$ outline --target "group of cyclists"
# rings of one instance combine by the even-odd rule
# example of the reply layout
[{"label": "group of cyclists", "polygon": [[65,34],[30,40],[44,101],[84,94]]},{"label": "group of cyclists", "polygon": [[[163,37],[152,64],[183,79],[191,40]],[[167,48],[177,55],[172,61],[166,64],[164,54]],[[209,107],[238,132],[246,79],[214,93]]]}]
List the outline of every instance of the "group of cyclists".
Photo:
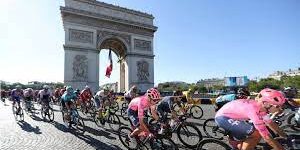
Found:
[{"label": "group of cyclists", "polygon": [[[267,88],[260,91],[256,98],[251,98],[248,90],[242,88],[237,91],[237,94],[231,94],[219,96],[216,100],[216,111],[215,120],[219,127],[230,133],[232,137],[228,141],[237,149],[253,149],[262,138],[271,146],[275,149],[283,149],[283,147],[272,137],[266,127],[268,127],[282,138],[286,138],[288,136],[271,120],[271,115],[281,114],[284,109],[283,105],[291,105],[298,108],[300,105],[293,101],[293,96],[290,92],[290,88],[286,88],[283,92]],[[148,133],[149,138],[155,136],[149,131],[146,119],[148,114],[162,124],[159,133],[163,134],[166,127],[166,124],[174,122],[178,117],[174,110],[174,104],[181,105],[187,102],[187,95],[180,90],[174,91],[173,96],[166,96],[162,98],[157,88],[149,88],[144,95],[139,95],[137,86],[133,85],[123,96],[128,104],[127,114],[130,122],[134,129],[132,133],[128,134],[129,140],[135,141],[134,139],[142,132]],[[38,99],[43,103],[49,105],[50,100],[53,99],[59,100],[64,110],[68,112],[73,108],[76,107],[76,101],[78,101],[85,106],[92,99],[100,113],[105,105],[105,101],[115,98],[113,92],[106,88],[99,91],[94,95],[89,87],[87,86],[81,91],[77,89],[75,90],[70,86],[66,86],[61,89],[56,89],[53,93],[49,91],[49,86],[45,85],[38,93]],[[13,104],[17,103],[20,109],[20,99],[24,99],[26,101],[32,101],[35,96],[35,92],[30,88],[22,90],[20,86],[16,86],[16,88],[11,91],[11,97]],[[171,114],[171,121],[168,123],[168,115]],[[186,110],[182,109],[182,113],[186,113]],[[88,111],[88,107],[85,107],[85,111]]]}]

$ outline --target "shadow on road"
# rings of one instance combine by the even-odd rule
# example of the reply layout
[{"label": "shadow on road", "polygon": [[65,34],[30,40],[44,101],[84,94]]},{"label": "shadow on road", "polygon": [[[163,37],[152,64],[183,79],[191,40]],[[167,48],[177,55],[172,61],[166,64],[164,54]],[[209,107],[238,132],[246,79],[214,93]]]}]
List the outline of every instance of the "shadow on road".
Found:
[{"label": "shadow on road", "polygon": [[26,122],[23,121],[21,122],[16,123],[22,128],[22,130],[29,132],[32,132],[36,134],[41,134],[42,132],[40,130],[39,126],[34,127],[29,124]]},{"label": "shadow on road", "polygon": [[117,145],[112,144],[110,145],[107,144],[94,138],[89,135],[85,135],[75,134],[75,136],[84,141],[88,144],[94,147],[95,149],[100,150],[121,150],[121,148]]},{"label": "shadow on road", "polygon": [[[117,145],[108,145],[108,144],[98,140],[90,136],[91,135],[80,134],[75,130],[77,129],[71,129],[64,127],[66,126],[62,124],[55,121],[52,124],[58,129],[64,132],[68,132],[71,133],[78,138],[84,141],[88,144],[92,146],[96,149],[103,150],[121,150],[121,148]],[[110,137],[110,133],[102,130],[97,130],[92,128],[88,126],[85,126],[85,128],[86,132],[90,133],[96,136],[103,136],[107,138],[108,139],[112,140],[116,140],[117,139],[111,136]]]}]

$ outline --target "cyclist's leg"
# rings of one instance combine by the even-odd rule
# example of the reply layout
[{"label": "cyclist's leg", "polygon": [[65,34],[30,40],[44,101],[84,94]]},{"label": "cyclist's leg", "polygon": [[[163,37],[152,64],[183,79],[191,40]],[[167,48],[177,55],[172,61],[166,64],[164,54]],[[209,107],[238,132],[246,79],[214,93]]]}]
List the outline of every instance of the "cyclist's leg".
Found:
[{"label": "cyclist's leg", "polygon": [[244,140],[243,143],[238,145],[238,148],[244,150],[250,150],[254,149],[257,144],[258,144],[261,139],[261,136],[259,132],[257,131],[259,130],[255,130],[251,135],[247,137],[248,138]]},{"label": "cyclist's leg", "polygon": [[131,134],[130,133],[130,137],[134,137],[138,135],[140,132],[141,134],[142,129],[141,131],[139,127],[140,126],[139,122],[138,113],[139,112],[129,109],[127,111],[128,116],[131,126],[133,126],[133,128],[135,128]]},{"label": "cyclist's leg", "polygon": [[[241,121],[233,119],[224,116],[220,116],[216,118],[215,119],[215,120],[219,127],[223,128],[226,132],[227,130],[233,138],[234,141],[242,141],[237,145],[233,145],[235,148],[236,146],[240,149],[241,147],[246,150],[249,149],[253,149],[257,144],[260,140],[260,136],[258,132],[255,129],[254,125],[249,123],[245,121]],[[232,141],[230,141],[231,143],[232,145]]]}]

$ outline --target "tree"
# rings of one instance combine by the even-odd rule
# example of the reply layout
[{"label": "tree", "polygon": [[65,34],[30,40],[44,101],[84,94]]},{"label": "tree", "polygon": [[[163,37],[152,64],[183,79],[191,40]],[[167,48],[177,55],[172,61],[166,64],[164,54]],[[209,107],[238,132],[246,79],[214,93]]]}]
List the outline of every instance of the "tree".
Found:
[{"label": "tree", "polygon": [[198,93],[207,93],[208,92],[207,88],[203,85],[198,85],[199,87],[198,91],[200,92]]},{"label": "tree", "polygon": [[282,81],[276,80],[272,78],[265,78],[267,79],[263,79],[259,81],[258,86],[257,85],[258,91],[259,91],[265,88],[270,88],[274,89],[279,90],[281,89]]},{"label": "tree", "polygon": [[254,81],[250,81],[248,87],[249,87],[249,91],[258,92],[259,92],[258,87],[258,82]]}]

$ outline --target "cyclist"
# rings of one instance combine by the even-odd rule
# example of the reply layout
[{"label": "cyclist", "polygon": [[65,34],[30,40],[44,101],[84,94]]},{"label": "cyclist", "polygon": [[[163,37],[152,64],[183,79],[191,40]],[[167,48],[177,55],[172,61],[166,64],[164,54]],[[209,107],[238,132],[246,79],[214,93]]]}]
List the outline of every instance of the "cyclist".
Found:
[{"label": "cyclist", "polygon": [[85,113],[89,112],[88,111],[87,105],[86,105],[88,101],[90,101],[93,96],[92,91],[91,93],[90,87],[86,85],[84,89],[81,91],[80,96],[80,101],[83,105],[83,106],[85,109]]},{"label": "cyclist", "polygon": [[6,94],[6,92],[3,88],[1,91],[1,99],[4,103],[5,102]]},{"label": "cyclist", "polygon": [[64,93],[61,97],[61,105],[62,109],[60,110],[65,111],[69,112],[64,114],[66,115],[64,116],[63,116],[66,120],[70,121],[70,115],[71,111],[70,110],[75,107],[74,104],[75,103],[71,100],[75,100],[74,101],[78,98],[77,97],[71,86],[67,86],[66,88],[66,92],[64,92]]},{"label": "cyclist", "polygon": [[29,88],[28,88],[24,90],[24,96],[25,104],[27,105],[25,105],[28,111],[31,111],[29,106],[31,105],[34,95],[33,89]]},{"label": "cyclist", "polygon": [[98,116],[101,117],[102,117],[102,113],[101,113],[103,108],[104,108],[105,101],[108,99],[109,91],[107,88],[103,88],[105,89],[98,91],[94,97],[95,97],[94,102],[95,100],[96,107],[99,111],[98,112]]},{"label": "cyclist", "polygon": [[61,97],[65,92],[66,90],[66,86],[64,86],[64,87],[60,89],[60,93]]},{"label": "cyclist", "polygon": [[188,91],[183,91],[183,95],[182,102],[185,103],[190,102],[192,99],[193,101],[192,96],[192,95],[194,91],[191,89],[186,90]]},{"label": "cyclist", "polygon": [[34,98],[35,102],[38,101],[39,97],[39,90],[35,90],[34,93]]},{"label": "cyclist", "polygon": [[60,89],[58,88],[56,88],[54,92],[54,97],[57,102],[59,100],[61,96],[60,93]]},{"label": "cyclist", "polygon": [[241,89],[238,89],[237,94],[229,94],[220,96],[217,98],[216,99],[215,110],[218,111],[222,106],[231,101],[238,99],[249,99],[250,97],[250,93],[247,89],[243,88],[239,88]]},{"label": "cyclist", "polygon": [[[275,149],[283,150],[283,147],[275,140],[271,137],[269,132],[267,126],[280,136],[286,138],[286,134],[269,118],[268,114],[276,112],[286,101],[284,95],[279,91],[274,90],[266,88],[261,91],[258,96],[258,100],[245,99],[241,99],[230,102],[226,104],[216,113],[215,120],[219,127],[223,128],[226,131],[230,132],[230,134],[233,138],[229,138],[229,142],[236,148],[245,150],[248,149],[254,149],[258,142],[260,141],[261,137],[271,146]],[[236,141],[240,141],[237,145]]]},{"label": "cyclist", "polygon": [[[165,128],[167,123],[167,119],[168,113],[171,113],[172,115],[171,120],[171,124],[169,125],[173,126],[173,121],[177,119],[177,116],[175,111],[174,110],[173,104],[176,103],[180,106],[182,105],[181,103],[181,99],[183,96],[182,91],[177,90],[179,91],[173,91],[173,96],[166,96],[157,104],[156,109],[157,113],[159,117],[158,121],[161,122],[161,130],[159,131],[159,135],[160,134],[164,133],[164,128]],[[185,110],[181,109],[182,112],[185,112],[183,111]]]},{"label": "cyclist", "polygon": [[17,85],[16,88],[11,91],[11,98],[13,102],[13,104],[14,106],[16,101],[18,105],[18,108],[16,113],[18,114],[21,108],[20,103],[20,101],[23,96],[23,91],[21,90],[21,86],[19,85]]},{"label": "cyclist", "polygon": [[147,111],[150,107],[151,113],[153,116],[157,115],[155,109],[154,105],[158,103],[161,99],[160,94],[158,90],[153,88],[151,88],[146,91],[145,95],[141,96],[135,98],[129,103],[127,113],[131,123],[135,128],[133,132],[128,135],[129,139],[134,141],[133,138],[134,137],[135,137],[140,133],[144,131],[145,132],[150,134],[147,136],[153,137],[153,134],[150,133],[148,128],[146,124],[144,119],[148,119],[144,117],[146,113],[143,111]]},{"label": "cyclist", "polygon": [[284,94],[287,99],[285,100],[287,100],[285,104],[286,107],[287,105],[287,107],[292,109],[293,110],[296,108],[294,107],[299,107],[299,105],[295,100],[294,102],[294,98],[296,98],[297,93],[297,89],[295,89],[291,87],[285,87],[283,91]]},{"label": "cyclist", "polygon": [[125,99],[127,103],[131,103],[130,102],[133,98],[137,97],[137,87],[138,86],[134,85],[130,88],[130,90],[125,93],[124,96]]},{"label": "cyclist", "polygon": [[43,107],[44,105],[49,106],[50,99],[52,95],[52,94],[49,89],[49,86],[48,85],[44,85],[42,90],[39,91],[39,95],[40,101]]}]

